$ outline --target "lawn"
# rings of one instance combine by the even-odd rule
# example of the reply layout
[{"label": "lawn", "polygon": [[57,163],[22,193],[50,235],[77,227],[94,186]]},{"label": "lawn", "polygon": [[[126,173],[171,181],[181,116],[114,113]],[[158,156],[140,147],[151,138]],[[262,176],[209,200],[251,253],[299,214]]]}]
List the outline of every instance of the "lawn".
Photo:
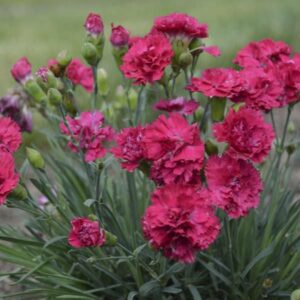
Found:
[{"label": "lawn", "polygon": [[[202,61],[203,67],[228,65],[237,50],[251,40],[269,37],[276,39],[281,39],[291,44],[296,50],[300,51],[300,40],[299,36],[300,20],[300,9],[299,0],[212,0],[208,1],[194,0],[185,1],[181,0],[170,0],[166,1],[158,0],[147,1],[131,0],[50,0],[0,0],[0,16],[1,20],[0,33],[0,95],[4,93],[13,83],[9,73],[11,65],[21,56],[26,55],[33,64],[35,69],[44,64],[50,57],[54,57],[61,49],[68,49],[75,56],[79,56],[82,43],[84,39],[84,31],[82,25],[88,12],[94,11],[102,15],[106,25],[106,36],[110,34],[110,23],[121,24],[130,30],[133,35],[146,33],[150,28],[153,18],[158,15],[167,14],[174,11],[182,11],[190,14],[209,25],[210,38],[207,43],[219,45],[224,53],[220,59],[206,58]],[[104,66],[108,71],[116,69],[112,59],[108,59],[111,46],[107,45],[105,54],[106,56]]]}]

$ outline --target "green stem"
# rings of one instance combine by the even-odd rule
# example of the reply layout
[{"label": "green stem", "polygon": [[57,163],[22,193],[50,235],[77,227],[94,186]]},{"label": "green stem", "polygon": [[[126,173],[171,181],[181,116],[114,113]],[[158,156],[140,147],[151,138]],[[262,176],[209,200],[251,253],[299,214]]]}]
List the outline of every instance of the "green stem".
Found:
[{"label": "green stem", "polygon": [[270,113],[271,117],[272,124],[276,137],[276,149],[279,145],[278,139],[278,135],[277,133],[275,120],[273,111],[272,109]]},{"label": "green stem", "polygon": [[199,55],[195,56],[193,56],[193,59],[191,69],[191,78],[194,77],[194,72],[198,61]]},{"label": "green stem", "polygon": [[142,93],[144,88],[144,86],[142,86],[138,94],[138,102],[136,111],[135,120],[135,125],[137,125],[138,124],[140,120],[143,101],[142,97]]},{"label": "green stem", "polygon": [[209,108],[210,102],[210,101],[208,98],[205,106],[204,111],[200,124],[200,129],[201,133],[203,131],[206,119],[206,116]]},{"label": "green stem", "polygon": [[[187,70],[185,67],[184,72],[186,82],[187,86],[189,83],[189,79]],[[188,91],[189,95],[190,95],[190,99],[193,99],[193,95],[191,91]]]},{"label": "green stem", "polygon": [[180,73],[175,73],[177,74],[173,74],[172,82],[171,95],[172,98],[176,98],[175,97],[174,93],[175,89],[176,80],[179,74]]},{"label": "green stem", "polygon": [[97,65],[93,66],[92,67],[93,75],[94,87],[92,101],[92,109],[95,110],[97,105],[97,96],[98,92],[97,75]]}]

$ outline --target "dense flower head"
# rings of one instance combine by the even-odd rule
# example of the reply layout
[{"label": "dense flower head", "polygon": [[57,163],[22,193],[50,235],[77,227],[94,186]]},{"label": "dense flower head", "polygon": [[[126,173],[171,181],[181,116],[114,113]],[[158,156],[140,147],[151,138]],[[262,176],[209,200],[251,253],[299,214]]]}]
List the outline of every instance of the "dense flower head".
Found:
[{"label": "dense flower head", "polygon": [[194,100],[187,100],[183,97],[182,96],[174,99],[162,99],[155,104],[154,107],[155,109],[168,112],[176,112],[180,113],[184,115],[190,115],[194,113],[200,105]]},{"label": "dense flower head", "polygon": [[199,135],[199,129],[196,124],[190,125],[186,119],[181,115],[177,113],[171,113],[169,117],[162,115],[157,118],[154,122],[146,127],[144,131],[143,145],[146,159],[154,162],[151,169],[151,177],[157,184],[188,183],[200,184],[200,171],[202,167],[204,158],[204,146]]},{"label": "dense flower head", "polygon": [[32,72],[31,65],[27,58],[26,57],[22,57],[14,64],[11,70],[11,73],[14,79],[18,82],[23,84],[29,79],[32,77]]},{"label": "dense flower head", "polygon": [[19,181],[19,176],[15,172],[15,166],[13,157],[10,152],[0,151],[0,205],[3,205],[8,195],[17,185]]},{"label": "dense flower head", "polygon": [[124,27],[120,25],[118,26],[114,26],[114,24],[112,24],[112,29],[110,37],[110,41],[113,46],[116,47],[122,47],[127,46],[129,42],[130,36],[129,32]]},{"label": "dense flower head", "polygon": [[208,187],[212,194],[211,197],[212,204],[213,204],[222,209],[232,218],[238,218],[247,215],[250,209],[258,206],[260,197],[260,193],[262,190],[262,183],[259,172],[254,167],[251,163],[241,159],[236,159],[226,154],[221,157],[215,156],[211,156],[208,160],[205,169],[205,174]]},{"label": "dense flower head", "polygon": [[104,245],[106,239],[105,230],[101,229],[98,221],[93,221],[87,218],[81,217],[77,217],[79,218],[74,218],[71,222],[72,228],[70,233],[68,237],[68,241],[71,246],[76,248],[91,247],[100,247]]},{"label": "dense flower head", "polygon": [[264,66],[270,63],[276,63],[284,61],[289,59],[289,56],[291,52],[291,48],[288,45],[281,41],[274,41],[271,39],[263,39],[265,40],[251,42],[247,46],[240,50],[234,60],[234,64],[235,63],[243,67],[255,67],[253,66],[259,67]]},{"label": "dense flower head", "polygon": [[[83,151],[85,160],[86,162],[94,161],[105,156],[108,150],[104,146],[105,142],[113,139],[114,131],[110,126],[104,126],[103,128],[104,117],[101,112],[96,111],[94,112],[82,112],[77,118],[72,118],[69,116],[66,117],[68,125],[67,127],[63,122],[60,125],[61,132],[71,138],[68,145],[72,151],[76,152],[80,149]],[[69,129],[71,130],[72,134],[70,133]]]},{"label": "dense flower head", "polygon": [[91,13],[90,12],[86,19],[84,26],[87,32],[88,33],[95,36],[99,36],[103,32],[104,28],[104,25],[101,16],[97,14]]},{"label": "dense flower head", "polygon": [[172,47],[167,38],[162,34],[157,33],[153,33],[135,41],[124,56],[123,59],[123,63],[121,66],[121,70],[126,78],[134,79],[134,84],[139,84],[144,85],[148,83],[153,83],[161,79],[164,73],[165,68],[171,63],[171,59],[173,55]]},{"label": "dense flower head", "polygon": [[21,143],[22,139],[22,138],[19,125],[11,119],[6,117],[1,117],[0,115],[0,150],[3,151],[15,152],[19,147]]},{"label": "dense flower head", "polygon": [[232,108],[222,123],[218,123],[213,126],[213,133],[217,140],[221,142],[227,142],[229,146],[227,153],[236,158],[248,159],[256,163],[260,163],[269,154],[275,135],[272,126],[264,121],[262,114],[258,111],[244,107],[236,111]]},{"label": "dense flower head", "polygon": [[143,129],[140,125],[136,127],[126,128],[122,129],[120,133],[115,136],[115,140],[117,144],[116,148],[111,149],[111,151],[115,157],[122,160],[121,166],[128,171],[132,171],[137,168],[144,157],[144,151],[142,145]]},{"label": "dense flower head", "polygon": [[13,90],[1,98],[0,99],[0,114],[4,116],[8,117],[15,121],[20,127],[21,130],[24,131],[31,132],[33,124],[32,123],[32,116],[31,112],[27,109],[27,105],[24,103],[28,101],[27,94],[20,90]]},{"label": "dense flower head", "polygon": [[212,69],[208,69],[204,70],[200,78],[195,78],[197,77],[192,78],[190,85],[187,86],[187,89],[193,92],[200,92],[209,97],[225,97],[232,98],[241,91],[242,87],[242,80],[239,74],[239,72],[232,69],[220,68],[216,68]]},{"label": "dense flower head", "polygon": [[[246,68],[239,73],[243,79],[243,89],[236,99],[240,100],[245,101],[246,105],[252,108],[259,110],[268,111],[273,108],[279,107],[280,105],[279,97],[283,94],[283,84],[278,78],[276,70],[270,66],[268,69],[253,67]],[[237,101],[234,98],[233,101]]]},{"label": "dense flower head", "polygon": [[176,260],[182,263],[190,263],[194,262],[197,251],[207,249],[217,238],[220,228],[220,224],[213,210],[209,204],[209,196],[206,190],[196,190],[195,187],[187,185],[169,185],[154,191],[151,200],[151,205],[147,208],[144,216],[142,220],[142,226],[145,237],[155,249],[161,250],[166,257]]},{"label": "dense flower head", "polygon": [[67,76],[71,81],[74,85],[80,85],[88,92],[92,92],[93,90],[93,83],[94,85],[92,69],[84,64],[78,59],[74,58],[76,59],[72,59],[71,63],[68,66],[66,70],[66,74]]},{"label": "dense flower head", "polygon": [[176,39],[186,39],[191,40],[195,38],[204,38],[208,37],[208,28],[207,24],[199,23],[197,19],[184,13],[173,13],[168,15],[158,17],[155,19],[152,31],[158,31],[163,33],[171,39],[171,40]]}]

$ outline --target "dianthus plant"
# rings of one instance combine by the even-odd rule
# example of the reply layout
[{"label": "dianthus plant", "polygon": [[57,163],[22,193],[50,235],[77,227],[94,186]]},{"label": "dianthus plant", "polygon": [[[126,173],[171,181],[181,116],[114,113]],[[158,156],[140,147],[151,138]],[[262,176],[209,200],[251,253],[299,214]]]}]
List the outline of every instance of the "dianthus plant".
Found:
[{"label": "dianthus plant", "polygon": [[[100,15],[89,13],[84,24],[85,32],[82,54],[86,63],[64,51],[33,73],[29,60],[23,56],[12,66],[11,73],[18,86],[0,100],[0,205],[24,210],[25,225],[20,228],[1,227],[0,232],[0,259],[12,263],[15,271],[1,274],[23,288],[21,292],[2,297],[14,296],[20,299],[272,299],[286,298],[299,299],[300,277],[299,225],[300,206],[289,185],[290,164],[297,156],[297,130],[289,118],[300,97],[300,54],[294,53],[289,45],[269,39],[251,42],[238,52],[233,61],[234,67],[201,69],[197,61],[211,54],[217,65],[221,51],[217,46],[204,44],[209,26],[182,12],[156,18],[149,32],[144,36],[134,36],[121,25],[112,25],[109,41],[116,66],[115,78],[123,82],[115,88],[109,82],[107,73],[101,66],[105,41],[104,24]],[[16,164],[13,156],[22,143],[22,132],[30,132],[42,125],[32,124],[31,112],[39,113],[46,121],[25,152],[21,148]],[[286,118],[283,124],[278,116],[285,114]],[[90,95],[91,100],[84,96],[83,90]]]}]

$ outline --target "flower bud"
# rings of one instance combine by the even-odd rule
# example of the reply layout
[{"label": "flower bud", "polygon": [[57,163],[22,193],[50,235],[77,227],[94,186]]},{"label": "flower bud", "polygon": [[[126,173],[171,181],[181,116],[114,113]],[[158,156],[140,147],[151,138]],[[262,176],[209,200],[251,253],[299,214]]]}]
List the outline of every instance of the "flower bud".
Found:
[{"label": "flower bud", "polygon": [[193,58],[191,53],[187,51],[188,52],[185,52],[181,54],[180,53],[179,60],[179,65],[184,69],[188,67],[188,66],[192,64]]},{"label": "flower bud", "polygon": [[116,236],[111,233],[107,231],[105,231],[105,245],[108,246],[115,246],[117,242],[117,240],[118,240]]},{"label": "flower bud", "polygon": [[92,66],[97,65],[99,59],[96,47],[91,43],[88,42],[84,43],[82,50],[82,54],[87,63]]},{"label": "flower bud", "polygon": [[20,184],[18,184],[16,188],[9,194],[9,196],[17,200],[23,200],[27,198],[28,196],[28,194],[25,188]]},{"label": "flower bud", "polygon": [[51,87],[54,88],[58,87],[57,86],[57,80],[53,73],[47,68],[45,67],[40,67],[36,73],[37,79],[37,83],[41,86],[43,90],[46,90]]},{"label": "flower bud", "polygon": [[112,29],[110,39],[110,41],[113,47],[118,47],[116,48],[123,47],[124,47],[128,46],[130,35],[128,31],[122,26],[121,25],[117,26],[114,26],[114,24],[111,24]]},{"label": "flower bud", "polygon": [[65,51],[62,51],[58,54],[57,59],[58,64],[62,67],[65,68],[69,65],[72,59],[72,58],[67,50],[63,50]]},{"label": "flower bud", "polygon": [[120,86],[117,86],[115,94],[116,100],[116,102],[121,103],[123,105],[125,105],[127,102],[127,98],[125,90],[123,86],[122,85],[118,85]]},{"label": "flower bud", "polygon": [[291,300],[300,300],[300,289],[296,289],[298,290],[293,291],[291,295]]},{"label": "flower bud", "polygon": [[214,98],[208,101],[211,101],[211,117],[214,122],[218,122],[223,120],[224,118],[225,109],[226,105],[226,100],[224,99],[218,98]]},{"label": "flower bud", "polygon": [[43,101],[46,101],[46,95],[42,89],[38,84],[37,82],[33,80],[28,80],[25,85],[25,89],[28,93],[35,101],[39,103]]},{"label": "flower bud", "polygon": [[288,154],[288,155],[292,155],[295,151],[296,149],[296,145],[294,144],[290,144],[286,146],[286,150]]},{"label": "flower bud", "polygon": [[190,51],[192,55],[193,56],[197,56],[199,55],[204,51],[200,48],[204,45],[203,44],[200,39],[193,39],[189,46]]},{"label": "flower bud", "polygon": [[205,143],[205,150],[206,152],[209,156],[212,155],[218,154],[218,148],[217,144],[213,140],[209,138]]},{"label": "flower bud", "polygon": [[49,101],[52,105],[56,106],[62,103],[62,95],[58,90],[54,88],[50,88],[48,91],[48,94],[47,94]]},{"label": "flower bud", "polygon": [[94,214],[90,214],[89,213],[88,218],[93,221],[98,221],[98,219],[96,215]]},{"label": "flower bud", "polygon": [[123,56],[127,53],[128,49],[128,47],[124,46],[126,47],[117,47],[113,48],[113,51],[112,51],[115,61],[117,65],[117,67],[120,67],[123,62]]},{"label": "flower bud", "polygon": [[26,57],[22,57],[14,64],[11,70],[11,73],[14,79],[18,82],[22,84],[25,84],[28,80],[32,78],[32,72],[31,65]]},{"label": "flower bud", "polygon": [[201,105],[195,112],[195,122],[200,122],[204,114],[204,109]]},{"label": "flower bud", "polygon": [[38,169],[44,169],[45,167],[45,162],[43,158],[39,152],[39,151],[36,150],[32,148],[27,147],[26,150],[26,155],[29,162],[32,167]]},{"label": "flower bud", "polygon": [[84,26],[88,35],[90,35],[96,38],[97,37],[100,35],[102,35],[104,29],[104,25],[102,19],[100,15],[92,13],[89,13],[89,14],[86,19]]},{"label": "flower bud", "polygon": [[290,121],[292,122],[289,122],[288,127],[288,133],[290,134],[294,134],[296,130],[294,122]]},{"label": "flower bud", "polygon": [[97,71],[97,79],[99,94],[103,96],[107,96],[109,92],[109,86],[107,78],[107,73],[104,68],[99,68]]}]

